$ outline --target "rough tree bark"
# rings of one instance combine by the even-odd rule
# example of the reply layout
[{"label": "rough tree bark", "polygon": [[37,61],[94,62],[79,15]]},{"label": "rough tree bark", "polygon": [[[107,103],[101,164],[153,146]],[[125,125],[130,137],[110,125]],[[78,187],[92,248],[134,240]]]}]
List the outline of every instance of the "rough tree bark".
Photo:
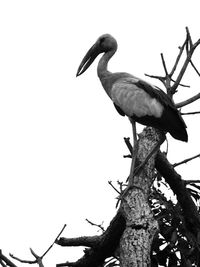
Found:
[{"label": "rough tree bark", "polygon": [[[129,267],[127,266],[141,267],[150,266],[150,256],[151,246],[154,236],[157,232],[159,230],[157,221],[154,217],[148,201],[151,186],[155,177],[154,172],[155,158],[156,152],[148,162],[139,174],[134,177],[133,186],[126,194],[122,199],[121,205],[120,209],[126,221],[126,227],[121,238],[120,245],[120,259],[121,267]],[[138,161],[143,162],[146,157],[149,153],[155,146],[163,137],[160,132],[150,127],[148,127],[140,134],[139,139]]]}]

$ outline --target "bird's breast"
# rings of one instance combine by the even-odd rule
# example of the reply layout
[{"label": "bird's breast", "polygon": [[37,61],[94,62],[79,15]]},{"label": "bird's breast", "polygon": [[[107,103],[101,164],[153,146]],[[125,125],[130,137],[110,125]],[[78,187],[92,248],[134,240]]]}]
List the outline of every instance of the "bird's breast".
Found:
[{"label": "bird's breast", "polygon": [[111,97],[114,103],[121,108],[126,115],[130,117],[134,115],[138,117],[149,116],[153,116],[157,118],[161,117],[164,108],[162,104],[155,98],[152,97],[146,92],[134,84],[121,83],[117,83],[113,85],[111,92]]}]

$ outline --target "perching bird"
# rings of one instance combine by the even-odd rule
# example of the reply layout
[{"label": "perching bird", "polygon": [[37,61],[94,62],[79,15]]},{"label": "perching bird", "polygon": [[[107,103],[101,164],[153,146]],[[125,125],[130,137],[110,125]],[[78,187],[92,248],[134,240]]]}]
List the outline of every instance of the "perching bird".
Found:
[{"label": "perching bird", "polygon": [[144,125],[154,127],[161,130],[161,131],[168,132],[176,139],[188,142],[188,137],[185,124],[180,114],[170,97],[157,87],[150,84],[128,73],[120,72],[113,73],[107,70],[107,64],[110,59],[115,53],[117,49],[117,42],[110,34],[104,34],[98,38],[96,42],[89,50],[83,59],[77,71],[77,76],[78,76],[85,72],[99,54],[104,53],[98,64],[97,73],[104,89],[113,102],[115,107],[120,115],[129,117],[131,121],[135,121]]}]

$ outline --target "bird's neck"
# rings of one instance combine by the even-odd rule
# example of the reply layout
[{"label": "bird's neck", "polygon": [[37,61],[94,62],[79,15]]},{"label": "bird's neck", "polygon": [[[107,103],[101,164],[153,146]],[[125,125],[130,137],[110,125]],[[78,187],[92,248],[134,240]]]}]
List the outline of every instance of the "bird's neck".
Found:
[{"label": "bird's neck", "polygon": [[97,70],[98,76],[100,79],[108,74],[109,72],[107,68],[108,62],[112,56],[113,56],[116,51],[114,48],[113,50],[111,50],[103,54],[103,55],[100,59],[99,63],[98,64]]},{"label": "bird's neck", "polygon": [[108,63],[108,62],[112,56],[113,56],[116,51],[117,50],[113,50],[106,52],[101,58],[98,64],[97,70],[98,76],[102,84],[102,85],[109,96],[110,96],[109,92],[111,88],[110,87],[110,81],[111,83],[110,76],[113,74],[107,69]]}]

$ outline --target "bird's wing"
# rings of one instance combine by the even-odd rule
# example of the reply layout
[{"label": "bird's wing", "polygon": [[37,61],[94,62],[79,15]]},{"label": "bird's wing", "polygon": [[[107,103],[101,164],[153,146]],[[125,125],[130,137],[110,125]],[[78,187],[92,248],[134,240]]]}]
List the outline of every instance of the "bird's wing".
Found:
[{"label": "bird's wing", "polygon": [[150,84],[143,80],[139,79],[138,80],[135,84],[137,86],[147,92],[150,96],[155,98],[159,100],[164,106],[169,106],[174,109],[176,109],[172,99],[165,93],[159,88],[156,86]]},{"label": "bird's wing", "polygon": [[167,95],[159,89],[137,78],[133,77],[126,78],[118,79],[113,85],[111,91],[111,98],[113,101],[117,110],[121,115],[125,114],[128,116],[134,115],[138,117],[142,117],[147,115],[156,117],[160,117],[165,105],[173,105]]}]

